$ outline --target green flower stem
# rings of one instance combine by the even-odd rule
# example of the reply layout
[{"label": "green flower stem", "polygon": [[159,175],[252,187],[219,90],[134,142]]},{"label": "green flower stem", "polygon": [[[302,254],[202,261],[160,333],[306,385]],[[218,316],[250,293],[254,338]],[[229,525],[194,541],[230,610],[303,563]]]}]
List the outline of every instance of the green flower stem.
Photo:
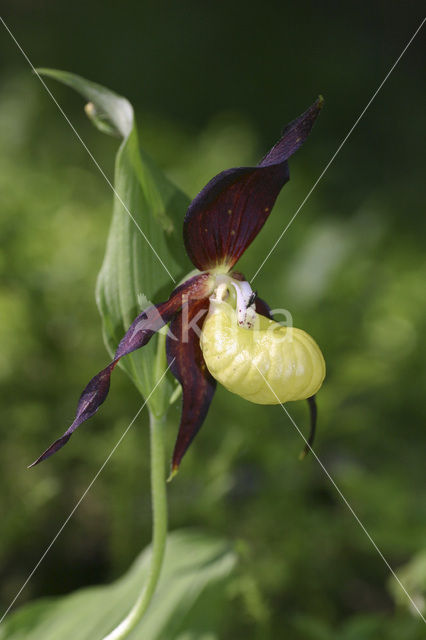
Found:
[{"label": "green flower stem", "polygon": [[167,531],[167,499],[163,434],[165,417],[156,417],[150,410],[150,438],[151,460],[151,485],[153,520],[150,570],[142,592],[126,617],[113,631],[103,638],[103,640],[120,640],[127,637],[140,621],[147,609],[154,594],[159,578],[163,562],[166,545]]}]

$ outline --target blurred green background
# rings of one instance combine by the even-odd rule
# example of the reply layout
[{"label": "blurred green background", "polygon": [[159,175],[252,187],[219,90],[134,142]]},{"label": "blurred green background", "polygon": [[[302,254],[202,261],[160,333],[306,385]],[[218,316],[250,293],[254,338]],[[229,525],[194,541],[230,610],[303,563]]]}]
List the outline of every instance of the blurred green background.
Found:
[{"label": "blurred green background", "polygon": [[[319,396],[318,454],[392,567],[404,570],[407,587],[420,607],[424,607],[426,588],[425,545],[425,505],[426,273],[424,197],[424,34],[419,35],[254,282],[270,306],[290,309],[296,325],[310,332],[324,349],[329,374]],[[422,19],[421,4],[337,2],[178,2],[68,3],[4,2],[3,16],[34,65],[71,70],[128,96],[135,107],[143,147],[191,198],[221,169],[255,163],[278,137],[282,127],[322,93],[327,102],[310,139],[291,162],[291,182],[284,188],[269,222],[238,266],[250,279]],[[83,384],[107,362],[93,293],[110,220],[112,192],[4,29],[0,24],[0,300],[1,466],[0,605],[3,612],[141,404],[139,396],[125,375],[117,370],[108,402],[59,455],[29,472],[26,467],[71,421]],[[221,638],[310,640],[424,638],[424,624],[412,612],[403,593],[390,583],[390,572],[313,457],[298,461],[302,440],[280,407],[254,406],[219,388],[208,417],[169,490],[171,529],[196,526],[236,542],[241,561],[227,589]],[[19,604],[37,597],[67,593],[84,585],[107,582],[121,575],[151,537],[147,416],[142,414],[23,592]],[[83,113],[81,98],[50,80],[49,86],[102,167],[111,177],[116,143],[93,129]],[[179,416],[179,402],[171,409],[166,441],[171,454]],[[297,423],[306,430],[309,418],[303,402],[287,406]]]}]

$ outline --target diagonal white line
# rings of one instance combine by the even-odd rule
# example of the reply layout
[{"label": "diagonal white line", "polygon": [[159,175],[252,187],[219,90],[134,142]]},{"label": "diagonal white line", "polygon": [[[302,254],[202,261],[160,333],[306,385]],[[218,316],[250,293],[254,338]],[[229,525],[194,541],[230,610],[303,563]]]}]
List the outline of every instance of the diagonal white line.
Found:
[{"label": "diagonal white line", "polygon": [[174,283],[176,281],[151,243],[130,211],[116,190],[114,186],[80,135],[47,85],[42,77],[38,72],[2,17],[0,15],[0,20],[21,53],[51,98],[66,121],[81,144],[84,148],[95,165],[113,192],[115,196],[127,213],[169,276]]},{"label": "diagonal white line", "polygon": [[426,18],[424,18],[384,78],[346,135],[331,158],[326,165],[304,199],[301,203],[284,229],[251,279],[251,283],[254,280],[291,225],[321,180],[359,123],[374,100],[390,76],[425,23]]},{"label": "diagonal white line", "polygon": [[349,502],[324,465],[286,408],[280,401],[274,390],[258,367],[254,361],[253,363],[269,388],[275,396],[278,402],[296,429],[330,481],[349,510],[389,570],[394,577],[414,608],[417,612],[426,625],[426,620],[419,608],[416,604],[384,555],[352,507]]},{"label": "diagonal white line", "polygon": [[47,547],[38,561],[17,593],[0,619],[0,626],[3,621],[35,573],[46,556],[82,502],[122,441],[134,423],[156,389],[161,382],[173,363],[175,359],[174,357],[155,385],[134,417],[117,442],[94,477],[54,537]]}]

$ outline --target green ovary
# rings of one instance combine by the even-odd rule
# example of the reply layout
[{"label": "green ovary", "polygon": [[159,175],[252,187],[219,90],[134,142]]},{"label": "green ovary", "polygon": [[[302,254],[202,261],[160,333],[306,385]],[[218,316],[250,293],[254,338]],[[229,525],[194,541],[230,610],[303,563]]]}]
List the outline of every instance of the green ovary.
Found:
[{"label": "green ovary", "polygon": [[320,389],[325,376],[325,361],[319,348],[311,336],[299,329],[286,327],[257,314],[254,328],[248,329],[238,326],[236,313],[227,302],[214,302],[204,323],[200,343],[206,364],[212,376],[230,391],[252,402],[260,404],[277,404],[311,397]]}]

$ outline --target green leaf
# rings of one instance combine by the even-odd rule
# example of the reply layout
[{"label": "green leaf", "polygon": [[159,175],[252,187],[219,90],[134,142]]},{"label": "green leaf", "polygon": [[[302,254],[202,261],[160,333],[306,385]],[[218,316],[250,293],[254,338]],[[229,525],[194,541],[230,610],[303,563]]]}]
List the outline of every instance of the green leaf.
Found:
[{"label": "green leaf", "polygon": [[[128,100],[99,85],[67,72],[39,68],[39,74],[53,78],[73,88],[89,101],[84,111],[99,130],[122,138],[116,157],[114,184],[115,193],[113,215],[103,264],[99,275],[96,294],[97,302],[103,322],[103,333],[108,352],[112,355],[123,335],[139,312],[151,302],[156,303],[166,299],[174,286],[191,267],[184,250],[182,239],[182,222],[189,200],[154,164],[145,152],[140,151],[133,110]],[[130,376],[143,396],[147,398],[155,385],[158,374],[154,366],[157,341],[154,337],[147,346],[122,360],[120,364]],[[150,408],[158,415],[167,410],[164,395],[155,394],[149,401]]]},{"label": "green leaf", "polygon": [[[225,598],[225,587],[236,564],[236,555],[224,540],[193,531],[179,531],[169,534],[164,568],[156,594],[145,616],[129,636],[132,640],[166,640],[203,638],[213,640],[219,638],[216,633],[223,617]],[[10,616],[0,628],[0,640],[99,640],[116,626],[128,612],[140,591],[149,570],[150,552],[149,547],[138,558],[124,577],[109,586],[84,589],[62,598],[31,603]]]}]

